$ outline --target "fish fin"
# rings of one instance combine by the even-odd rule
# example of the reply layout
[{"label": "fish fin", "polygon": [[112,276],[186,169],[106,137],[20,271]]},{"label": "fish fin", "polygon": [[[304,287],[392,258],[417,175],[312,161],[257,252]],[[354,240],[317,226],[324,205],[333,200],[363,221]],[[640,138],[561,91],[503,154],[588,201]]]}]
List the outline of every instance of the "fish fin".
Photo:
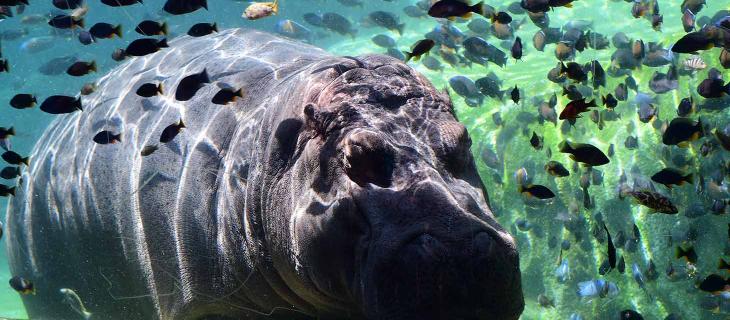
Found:
[{"label": "fish fin", "polygon": [[573,6],[573,4],[571,3],[567,3],[569,4],[566,4],[562,7],[568,8],[572,8]]},{"label": "fish fin", "polygon": [[403,35],[405,27],[406,27],[405,23],[397,25],[396,29],[399,35]]},{"label": "fish fin", "polygon": [[165,22],[163,22],[161,26],[161,31],[163,35],[167,35],[168,33],[168,24]]},{"label": "fish fin", "polygon": [[164,88],[162,83],[159,83],[157,87],[157,92],[160,94],[164,94],[163,91]]},{"label": "fish fin", "polygon": [[75,25],[83,29],[85,28],[85,22],[83,18],[80,19],[76,21],[75,20]]},{"label": "fish fin", "polygon": [[569,144],[567,140],[565,140],[561,142],[558,147],[560,152],[563,153],[568,153],[572,151],[572,147]]},{"label": "fish fin", "polygon": [[693,174],[689,173],[691,174],[689,174],[684,177],[684,181],[685,181],[690,184],[693,184]]},{"label": "fish fin", "polygon": [[29,163],[30,157],[24,157],[26,158],[22,158],[21,161],[23,163],[27,166],[29,166]]},{"label": "fish fin", "polygon": [[[278,0],[274,0],[274,1],[272,5],[272,10],[274,14],[278,14],[279,5],[278,4]],[[217,30],[216,31],[217,33]]]},{"label": "fish fin", "polygon": [[14,196],[15,196],[16,188],[14,185],[13,187],[9,188],[8,193]]},{"label": "fish fin", "polygon": [[8,135],[15,135],[15,131],[14,127],[10,127],[7,132]]},{"label": "fish fin", "polygon": [[157,44],[157,46],[160,48],[165,48],[169,47],[167,43],[167,39],[165,38],[161,39]]},{"label": "fish fin", "polygon": [[122,140],[121,138],[122,134],[120,133],[112,137],[118,142],[121,142]]},{"label": "fish fin", "polygon": [[205,9],[208,10],[208,7],[207,0],[199,0],[199,4]]},{"label": "fish fin", "polygon": [[412,57],[412,53],[405,51],[403,51],[404,54],[406,58],[405,61],[406,63],[410,61],[413,56]]},{"label": "fish fin", "polygon": [[183,118],[181,118],[178,123],[177,126],[180,128],[186,128],[186,127],[182,119]]},{"label": "fish fin", "polygon": [[689,142],[687,141],[682,141],[677,144],[678,147],[683,148],[688,148],[689,146]]},{"label": "fish fin", "polygon": [[218,28],[217,23],[213,23],[212,28],[213,31],[217,33],[218,32],[219,32]]},{"label": "fish fin", "polygon": [[234,96],[242,98],[243,96],[243,89],[241,88],[242,89],[238,89],[234,94]]},{"label": "fish fin", "polygon": [[480,1],[480,2],[470,7],[470,11],[480,15],[484,15],[484,1]]},{"label": "fish fin", "polygon": [[97,65],[95,61],[92,61],[90,64],[89,69],[95,72],[97,72]]},{"label": "fish fin", "polygon": [[122,25],[120,24],[116,26],[115,31],[114,33],[120,38],[122,38],[123,34],[123,32]]}]

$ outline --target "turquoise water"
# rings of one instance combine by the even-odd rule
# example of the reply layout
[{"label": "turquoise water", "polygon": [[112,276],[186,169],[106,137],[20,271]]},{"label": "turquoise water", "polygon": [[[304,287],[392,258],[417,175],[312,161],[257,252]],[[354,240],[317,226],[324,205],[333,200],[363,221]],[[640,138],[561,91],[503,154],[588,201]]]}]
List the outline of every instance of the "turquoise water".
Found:
[{"label": "turquoise water", "polygon": [[[518,244],[526,306],[522,319],[568,319],[574,312],[586,319],[616,319],[619,310],[632,309],[641,312],[646,319],[662,319],[672,312],[684,319],[716,319],[728,317],[729,307],[714,313],[701,306],[703,301],[724,299],[698,290],[694,283],[712,273],[728,275],[717,269],[718,260],[728,248],[727,214],[717,215],[707,212],[712,201],[728,199],[727,181],[710,184],[711,177],[724,176],[722,163],[730,158],[730,154],[718,147],[706,158],[699,153],[703,138],[687,149],[671,148],[666,158],[660,132],[651,124],[640,123],[633,104],[622,101],[615,111],[621,115],[620,120],[607,122],[602,130],[586,115],[567,133],[561,132],[561,121],[556,125],[525,120],[538,116],[532,98],[547,100],[554,92],[558,93],[558,113],[570,100],[560,95],[561,87],[548,81],[545,75],[555,66],[554,45],[548,45],[543,53],[532,47],[532,37],[539,29],[528,20],[516,33],[524,41],[525,55],[520,62],[510,58],[504,69],[494,66],[451,67],[444,63],[444,71],[432,71],[416,61],[409,64],[430,78],[436,88],[449,88],[459,118],[467,127],[474,141],[472,151],[500,223],[513,233]],[[32,0],[24,13],[0,22],[0,32],[24,30],[24,36],[15,40],[2,40],[2,56],[11,60],[11,73],[0,73],[0,104],[19,92],[30,92],[42,97],[73,92],[117,65],[110,57],[112,51],[139,37],[133,30],[137,23],[146,19],[164,19],[170,26],[171,38],[185,33],[192,24],[200,22],[217,22],[219,28],[247,27],[274,32],[276,23],[282,19],[291,19],[308,27],[316,34],[312,43],[340,56],[385,52],[370,40],[376,34],[386,34],[396,39],[398,48],[405,51],[439,23],[433,18],[411,18],[403,13],[403,8],[416,2],[409,0],[370,0],[362,7],[347,8],[336,1],[281,0],[279,15],[256,21],[240,18],[247,2],[224,0],[211,0],[209,9],[182,16],[161,15],[162,0],[153,0],[125,8],[110,8],[95,0],[88,2],[87,26],[99,22],[124,25],[123,39],[102,40],[89,46],[81,45],[74,35],[55,31],[43,22],[36,24],[21,24],[22,16],[45,15],[54,10],[50,4]],[[552,28],[576,19],[592,21],[591,30],[610,37],[620,30],[630,38],[670,45],[684,34],[680,21],[679,0],[659,2],[665,20],[661,32],[653,31],[648,20],[631,17],[631,4],[623,1],[576,1],[573,8],[558,8],[549,13]],[[677,166],[672,160],[676,155],[689,159],[682,170],[704,175],[707,191],[700,195],[695,190],[696,184],[676,187],[670,192],[658,184],[656,189],[668,195],[681,211],[677,216],[654,213],[629,200],[619,200],[616,191],[621,173],[626,172],[630,180],[649,177],[666,166]],[[557,144],[566,138],[572,141],[590,143],[606,151],[612,143],[616,149],[610,164],[598,168],[603,174],[603,182],[588,189],[594,199],[594,209],[584,209],[579,176],[567,155],[558,152]],[[459,74],[475,81],[493,71],[503,82],[502,91],[518,85],[524,99],[517,105],[506,97],[504,102],[487,98],[480,107],[470,107],[449,86],[448,80]],[[14,151],[27,155],[53,117],[36,109],[18,111],[3,104],[0,126],[14,126],[19,134],[12,139]],[[635,223],[642,235],[635,251],[618,250],[626,259],[627,273],[612,272],[605,276],[599,275],[599,267],[606,258],[606,243],[598,241],[594,235],[599,213],[614,237],[621,231],[629,236]],[[702,101],[694,89],[714,65],[730,78],[718,63],[719,48],[699,54],[709,66],[693,75],[680,78],[678,89],[656,97],[657,119],[664,121],[674,119],[679,101],[693,92],[696,99]],[[82,60],[96,60],[99,65],[99,74],[78,78],[42,75],[37,69],[49,60],[63,56],[75,56]],[[302,20],[302,14],[310,13],[338,12],[352,21],[358,30],[357,37],[344,36],[313,27]],[[558,195],[551,202],[528,205],[518,192],[513,173],[523,166],[535,183],[547,186]],[[0,259],[0,317],[26,318],[19,295],[3,283],[10,278],[3,249]],[[580,298],[576,293],[579,282],[602,278],[616,284],[620,292],[615,296],[590,300]],[[697,249],[696,275],[669,279],[665,272],[670,265],[679,271],[687,268],[685,262],[674,257],[674,248],[683,241]],[[407,26],[403,35],[368,25],[362,20],[375,9],[396,13]],[[730,109],[723,108],[692,113],[691,118],[701,118],[711,129],[722,128],[730,122]],[[576,61],[582,63],[597,59],[607,69],[615,47],[600,51],[589,49],[577,55]],[[650,258],[656,266],[658,278],[647,282],[645,290],[639,287],[631,274],[631,267],[635,262],[646,277]],[[570,241],[570,249],[562,251],[562,258],[570,262],[570,278],[562,284],[554,275],[563,239]],[[571,177],[558,179],[548,176],[541,167],[549,160],[561,161],[571,172]],[[666,72],[666,67],[644,68],[632,72],[641,92],[650,93],[648,82],[654,71]],[[47,36],[52,47],[36,53],[20,49],[25,40]],[[530,147],[529,140],[533,130],[544,139],[544,146],[552,150],[552,157]],[[481,157],[485,147],[495,151],[502,160],[496,169],[487,166]],[[696,16],[710,16],[730,6],[714,0]],[[639,139],[638,150],[626,150],[623,142],[630,133]],[[607,77],[607,89],[599,90],[602,95],[612,91],[624,78]],[[539,306],[538,297],[542,294],[554,300],[554,307]],[[701,205],[703,215],[688,217],[686,211],[693,205]],[[500,112],[504,125],[498,128],[492,120],[494,112]],[[516,227],[517,222],[526,220],[532,226],[526,232]],[[511,2],[489,1],[492,6],[503,9]],[[490,36],[487,41],[499,47],[500,40]],[[466,21],[454,24],[466,33]],[[515,20],[524,19],[525,15],[512,15]],[[0,199],[0,207],[5,207],[7,199]],[[679,62],[684,61],[689,55],[680,55]],[[631,91],[628,101],[633,101],[635,93]],[[695,230],[694,235],[687,237],[689,229]],[[578,241],[575,230],[582,236]]]}]

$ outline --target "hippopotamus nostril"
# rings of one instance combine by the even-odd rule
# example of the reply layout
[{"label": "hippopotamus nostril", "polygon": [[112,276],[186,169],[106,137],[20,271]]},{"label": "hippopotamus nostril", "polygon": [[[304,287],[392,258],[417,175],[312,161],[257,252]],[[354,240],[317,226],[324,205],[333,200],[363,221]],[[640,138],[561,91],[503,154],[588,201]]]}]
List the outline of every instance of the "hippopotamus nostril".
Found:
[{"label": "hippopotamus nostril", "polygon": [[489,257],[493,256],[495,252],[495,241],[490,235],[485,232],[480,232],[474,236],[472,245],[474,249],[474,256],[479,260],[487,259]]}]

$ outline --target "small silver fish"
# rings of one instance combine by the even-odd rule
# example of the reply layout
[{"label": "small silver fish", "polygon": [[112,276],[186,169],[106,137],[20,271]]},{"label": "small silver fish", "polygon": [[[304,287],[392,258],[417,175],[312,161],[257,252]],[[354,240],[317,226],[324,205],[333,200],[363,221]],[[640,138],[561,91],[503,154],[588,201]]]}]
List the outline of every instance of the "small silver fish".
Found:
[{"label": "small silver fish", "polygon": [[692,56],[683,62],[683,67],[684,65],[685,70],[689,70],[693,71],[700,70],[707,68],[707,65],[705,61],[700,57],[695,55],[696,56]]},{"label": "small silver fish", "polygon": [[69,306],[86,320],[90,320],[92,313],[87,310],[84,305],[81,299],[74,290],[67,288],[62,288],[58,291],[64,296],[64,301],[69,304]]},{"label": "small silver fish", "polygon": [[273,1],[275,2],[253,2],[244,10],[243,17],[249,20],[255,20],[278,14],[278,0]]}]

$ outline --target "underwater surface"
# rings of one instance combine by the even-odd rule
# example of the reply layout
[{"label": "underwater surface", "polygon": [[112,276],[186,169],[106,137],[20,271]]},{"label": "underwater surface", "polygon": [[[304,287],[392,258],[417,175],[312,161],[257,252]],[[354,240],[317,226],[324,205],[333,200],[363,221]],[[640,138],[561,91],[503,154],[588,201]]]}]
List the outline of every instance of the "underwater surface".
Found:
[{"label": "underwater surface", "polygon": [[[429,1],[401,0],[279,0],[278,14],[251,21],[241,16],[249,1],[210,0],[207,8],[183,15],[171,15],[161,10],[164,0],[150,0],[124,7],[110,7],[96,0],[87,0],[88,10],[84,15],[86,30],[99,21],[121,26],[122,38],[98,39],[86,46],[79,39],[81,28],[59,29],[46,24],[51,17],[72,11],[54,8],[52,1],[31,0],[21,13],[13,6],[11,18],[0,11],[0,59],[8,59],[10,72],[0,72],[0,127],[15,127],[11,150],[26,156],[54,117],[36,107],[20,110],[10,107],[10,99],[20,92],[37,95],[39,103],[53,94],[72,95],[119,64],[111,53],[142,37],[134,27],[143,20],[166,21],[169,39],[184,35],[194,23],[215,22],[219,30],[246,27],[296,37],[339,56],[389,52],[397,56],[425,37],[437,42],[429,54],[408,62],[439,88],[449,92],[459,120],[466,126],[473,142],[471,149],[497,220],[514,236],[519,250],[525,306],[521,319],[618,319],[622,310],[634,310],[647,319],[724,319],[730,316],[730,288],[724,279],[730,270],[722,261],[730,261],[729,185],[730,173],[730,104],[729,73],[721,64],[721,54],[730,68],[730,59],[720,46],[692,54],[673,53],[670,47],[686,34],[681,0],[660,0],[648,2],[576,0],[571,7],[553,7],[539,28],[514,1],[486,1],[498,11],[508,12],[513,22],[506,24],[502,15],[493,21],[477,14],[451,20],[428,17]],[[27,318],[18,292],[6,284],[13,276],[8,270],[4,236],[0,256],[0,317]],[[611,162],[592,167],[580,165],[560,150],[562,141],[577,149],[577,143],[591,144],[607,155]],[[695,13],[694,32],[717,23],[730,14],[729,2],[712,0]],[[350,29],[337,30],[312,24],[322,14],[335,12],[352,22]],[[96,61],[98,71],[74,78],[65,72],[74,61]],[[390,30],[373,21],[373,11],[391,13],[399,22]],[[555,54],[558,45],[567,67],[559,82],[548,80],[548,73],[560,64]],[[563,110],[585,107],[592,100],[597,104],[572,120],[556,118]],[[705,79],[721,84],[711,88],[718,97],[703,97],[697,89]],[[522,58],[517,60],[510,56],[516,36],[522,40]],[[484,58],[482,39],[504,52]],[[533,41],[542,28],[542,37],[554,37],[538,52]],[[548,173],[545,167],[552,160],[570,173],[562,178],[556,163]],[[605,71],[605,85],[597,77],[597,60]],[[646,10],[632,10],[644,17],[634,18],[631,7],[646,6]],[[609,95],[621,98],[611,111]],[[667,145],[664,136],[682,143]],[[0,207],[6,207],[8,198],[0,198]],[[16,181],[6,179],[2,183],[11,187]],[[660,27],[653,17],[663,15]],[[574,73],[588,81],[574,81]],[[515,86],[519,91],[519,99],[513,99]],[[730,29],[725,42],[730,49]],[[689,119],[673,123],[680,115]],[[616,247],[612,259],[609,246]],[[701,1],[684,0],[691,5]],[[0,221],[6,221],[4,209]]]}]

